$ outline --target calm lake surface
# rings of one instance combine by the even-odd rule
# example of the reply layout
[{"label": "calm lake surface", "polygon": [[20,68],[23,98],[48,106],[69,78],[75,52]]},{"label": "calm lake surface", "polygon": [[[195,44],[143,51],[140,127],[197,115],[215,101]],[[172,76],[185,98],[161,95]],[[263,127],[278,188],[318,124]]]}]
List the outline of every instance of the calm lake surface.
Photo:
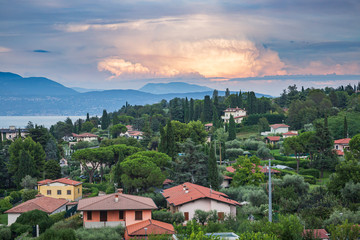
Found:
[{"label": "calm lake surface", "polygon": [[55,124],[59,121],[63,121],[68,117],[74,122],[79,118],[86,119],[86,116],[4,116],[0,116],[0,128],[9,128],[9,126],[14,126],[18,128],[25,128],[30,120],[33,124],[42,125],[48,128],[50,128],[51,125]]}]

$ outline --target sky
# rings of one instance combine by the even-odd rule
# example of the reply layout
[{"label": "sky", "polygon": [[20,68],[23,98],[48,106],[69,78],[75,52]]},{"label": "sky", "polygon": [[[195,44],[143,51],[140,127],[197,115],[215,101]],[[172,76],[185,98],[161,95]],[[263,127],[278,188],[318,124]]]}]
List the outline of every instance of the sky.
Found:
[{"label": "sky", "polygon": [[[153,0],[66,0],[0,0],[0,71],[16,73],[24,77],[36,76],[46,77],[69,87],[79,87],[95,89],[138,89],[147,83],[168,82],[179,81],[206,86],[220,90],[229,89],[235,91],[241,90],[278,95],[289,85],[295,84],[299,87],[336,87],[340,85],[356,84],[360,78],[360,0],[218,0],[167,1]],[[347,78],[341,77],[335,79],[333,75],[359,75]],[[291,76],[284,78],[268,78],[265,76],[284,76]],[[310,75],[297,79],[295,75]]]}]

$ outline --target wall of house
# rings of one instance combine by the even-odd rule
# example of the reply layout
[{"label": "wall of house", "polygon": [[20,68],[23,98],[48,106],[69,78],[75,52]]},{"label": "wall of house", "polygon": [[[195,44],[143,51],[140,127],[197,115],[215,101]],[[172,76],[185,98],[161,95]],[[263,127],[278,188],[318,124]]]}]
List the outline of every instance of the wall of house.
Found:
[{"label": "wall of house", "polygon": [[280,133],[285,133],[289,131],[287,126],[285,129],[284,127],[280,127],[275,129],[271,128],[271,133],[277,134]]},{"label": "wall of house", "polygon": [[8,216],[8,226],[12,225],[21,214],[19,213],[9,213]]},{"label": "wall of house", "polygon": [[[62,198],[73,201],[76,201],[82,198],[82,184],[76,186],[63,184],[61,183],[52,183],[48,185],[40,185],[38,186],[38,190],[42,195],[54,198]],[[47,195],[47,190],[51,190],[51,194]],[[67,190],[68,190],[72,191],[70,195],[67,194]],[[57,190],[61,190],[61,194],[57,194]]]},{"label": "wall of house", "polygon": [[216,210],[219,214],[219,212],[223,212],[226,215],[230,215],[231,213],[231,207],[232,205],[217,201],[213,200],[211,200],[211,210]]},{"label": "wall of house", "polygon": [[125,212],[126,224],[126,226],[143,221],[149,219],[151,219],[151,210],[142,210],[143,212],[142,220],[135,220],[135,210],[129,210]]},{"label": "wall of house", "polygon": [[66,204],[64,204],[64,205],[52,212],[50,215],[65,211],[66,211]]},{"label": "wall of house", "polygon": [[228,188],[230,185],[230,180],[228,179],[224,179],[221,185],[222,188]]}]

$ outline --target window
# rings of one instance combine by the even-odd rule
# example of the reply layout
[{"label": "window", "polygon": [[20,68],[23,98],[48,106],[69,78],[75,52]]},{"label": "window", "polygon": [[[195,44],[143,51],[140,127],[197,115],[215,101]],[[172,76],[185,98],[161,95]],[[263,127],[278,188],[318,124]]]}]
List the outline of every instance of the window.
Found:
[{"label": "window", "polygon": [[102,222],[106,222],[107,220],[107,211],[100,211],[100,221]]},{"label": "window", "polygon": [[78,193],[80,193],[80,189],[78,187]]},{"label": "window", "polygon": [[67,195],[71,195],[71,190],[67,190]]},{"label": "window", "polygon": [[119,218],[120,220],[124,220],[124,211],[120,210],[119,213]]},{"label": "window", "polygon": [[220,220],[224,220],[224,212],[218,212],[218,218],[219,222]]},{"label": "window", "polygon": [[61,190],[57,190],[57,195],[61,195],[61,193],[62,195]]},{"label": "window", "polygon": [[135,220],[142,220],[143,219],[142,215],[142,211],[135,211]]},{"label": "window", "polygon": [[189,219],[189,212],[184,212],[185,221],[188,221]]},{"label": "window", "polygon": [[87,220],[92,220],[92,211],[87,211]]},{"label": "window", "polygon": [[47,195],[51,195],[51,190],[47,190]]}]

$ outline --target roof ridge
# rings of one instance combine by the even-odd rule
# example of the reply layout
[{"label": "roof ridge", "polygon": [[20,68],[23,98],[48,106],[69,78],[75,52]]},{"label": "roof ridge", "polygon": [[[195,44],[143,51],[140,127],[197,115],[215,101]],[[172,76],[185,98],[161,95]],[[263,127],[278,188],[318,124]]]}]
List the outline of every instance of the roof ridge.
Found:
[{"label": "roof ridge", "polygon": [[[125,196],[125,195],[129,195],[127,194],[119,194],[119,196],[122,196],[130,200],[132,200],[140,203],[146,205],[150,207],[153,207],[151,205],[141,202],[137,200],[135,200]],[[157,206],[154,201],[150,198],[154,203],[156,207],[157,207]],[[135,196],[138,197],[143,197],[141,196]],[[133,196],[132,194],[131,196]]]},{"label": "roof ridge", "polygon": [[[113,195],[111,194],[107,195],[99,196],[92,197],[95,198],[99,198],[99,200],[95,201],[94,202],[89,204],[85,206],[86,208],[94,204],[99,202],[100,201],[104,200],[110,197],[111,196]],[[86,199],[82,199],[85,200],[89,200],[92,198],[88,198]],[[107,196],[103,198],[100,198],[104,196]]]}]

